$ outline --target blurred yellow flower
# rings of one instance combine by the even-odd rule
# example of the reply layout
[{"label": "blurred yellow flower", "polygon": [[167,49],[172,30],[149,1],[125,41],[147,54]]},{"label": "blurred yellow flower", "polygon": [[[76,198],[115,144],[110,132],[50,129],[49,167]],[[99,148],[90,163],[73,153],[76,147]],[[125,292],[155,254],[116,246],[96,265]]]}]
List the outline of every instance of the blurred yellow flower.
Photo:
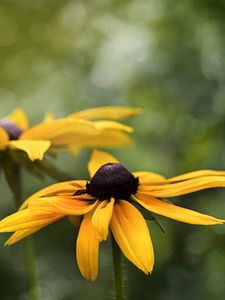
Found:
[{"label": "blurred yellow flower", "polygon": [[178,196],[213,187],[225,187],[225,172],[209,170],[196,171],[168,179],[160,175],[150,172],[130,172],[111,155],[102,151],[95,150],[92,155],[88,167],[91,178],[90,182],[83,180],[75,180],[54,184],[34,194],[26,200],[19,211],[7,217],[0,222],[0,232],[14,232],[5,244],[10,245],[52,223],[68,215],[71,223],[75,223],[82,214],[83,218],[79,230],[76,246],[76,255],[79,268],[81,273],[86,279],[95,280],[98,272],[99,243],[107,239],[109,228],[123,253],[133,264],[147,274],[152,272],[154,261],[154,252],[149,230],[139,207],[151,212],[182,222],[198,225],[224,224],[224,220],[183,208],[158,199],[159,198]]},{"label": "blurred yellow flower", "polygon": [[14,110],[11,114],[0,120],[0,150],[4,150],[8,148],[13,149],[19,149],[26,152],[29,157],[32,161],[37,159],[42,160],[45,152],[49,150],[54,151],[66,149],[76,153],[80,148],[99,147],[112,147],[129,146],[131,141],[127,134],[132,132],[132,128],[116,121],[132,116],[141,112],[141,110],[136,108],[120,107],[99,107],[74,113],[64,118],[59,119],[55,119],[51,114],[47,114],[45,120],[41,123],[29,128],[28,120],[26,115],[22,109],[18,108]]}]

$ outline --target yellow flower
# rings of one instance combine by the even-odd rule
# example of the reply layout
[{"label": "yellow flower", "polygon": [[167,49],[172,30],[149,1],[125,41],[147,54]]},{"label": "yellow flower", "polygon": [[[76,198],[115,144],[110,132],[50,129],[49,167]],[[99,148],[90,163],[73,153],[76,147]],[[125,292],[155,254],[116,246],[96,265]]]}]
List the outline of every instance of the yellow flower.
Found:
[{"label": "yellow flower", "polygon": [[75,224],[82,214],[83,218],[79,230],[76,246],[76,255],[79,268],[81,273],[86,279],[95,280],[98,272],[99,243],[107,239],[109,228],[123,253],[133,264],[147,274],[152,272],[154,261],[154,253],[150,234],[146,222],[137,207],[139,206],[151,212],[182,222],[198,225],[224,224],[224,220],[183,208],[158,199],[159,198],[178,196],[213,187],[225,187],[225,171],[204,170],[193,172],[167,179],[160,175],[150,172],[130,172],[111,155],[101,151],[95,150],[92,155],[88,167],[91,178],[90,182],[83,180],[76,180],[54,184],[34,194],[27,199],[19,211],[7,217],[0,222],[0,232],[14,232],[5,244],[10,245],[52,223],[66,216]]},{"label": "yellow flower", "polygon": [[49,113],[43,122],[30,128],[29,128],[27,116],[22,109],[18,108],[14,110],[11,114],[0,120],[0,150],[2,151],[7,148],[14,149],[19,149],[26,152],[29,157],[32,161],[36,159],[42,160],[44,155],[47,150],[55,151],[65,149],[77,152],[80,148],[99,147],[117,147],[130,145],[131,141],[127,134],[132,132],[132,128],[115,121],[123,119],[136,114],[140,113],[140,109],[124,107],[101,107],[73,113],[65,118],[56,119]]}]

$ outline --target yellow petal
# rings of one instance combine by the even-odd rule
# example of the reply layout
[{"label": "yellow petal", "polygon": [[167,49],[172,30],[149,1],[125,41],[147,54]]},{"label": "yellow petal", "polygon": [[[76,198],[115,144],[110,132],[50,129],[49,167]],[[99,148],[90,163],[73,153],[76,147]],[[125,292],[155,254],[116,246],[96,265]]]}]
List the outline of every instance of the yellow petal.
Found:
[{"label": "yellow petal", "polygon": [[2,128],[0,126],[0,150],[6,149],[4,148],[7,146],[9,139],[7,132]]},{"label": "yellow petal", "polygon": [[154,262],[154,253],[152,244],[150,236],[147,225],[144,219],[139,211],[132,205],[126,201],[122,200],[115,203],[113,213],[110,224],[111,229],[115,239],[117,243],[121,249],[124,255],[134,264],[140,269],[147,274],[151,272],[153,268]]},{"label": "yellow petal", "polygon": [[112,197],[109,202],[108,200],[101,201],[95,210],[92,217],[92,224],[96,232],[97,238],[100,240],[98,241],[107,240],[108,235],[108,231],[109,223],[111,219],[113,211],[114,203],[115,200]]},{"label": "yellow petal", "polygon": [[14,140],[12,141],[8,144],[14,148],[16,148],[26,152],[29,158],[33,161],[37,159],[40,160],[42,160],[45,153],[49,148],[51,145],[50,141],[42,140],[32,140],[34,141],[28,140]]},{"label": "yellow petal", "polygon": [[66,118],[64,119],[57,119],[39,124],[31,128],[25,132],[20,136],[20,139],[31,140],[29,139],[36,140],[49,140],[55,146],[64,146],[79,142],[79,139],[84,137],[87,139],[91,136],[99,133],[99,131],[92,122],[76,119],[72,119]]},{"label": "yellow petal", "polygon": [[76,255],[78,266],[82,275],[83,275],[85,279],[93,281],[95,280],[98,274],[98,266],[99,246],[99,242],[97,238],[96,233],[94,229],[91,221],[92,215],[92,213],[90,213],[85,215],[80,227],[76,245]]},{"label": "yellow petal", "polygon": [[78,200],[74,197],[52,196],[54,197],[45,197],[37,199],[30,200],[28,208],[33,211],[37,213],[41,212],[56,213],[68,215],[81,215],[85,214],[94,208],[94,207],[97,203],[97,201],[91,203],[87,200]]},{"label": "yellow petal", "polygon": [[150,172],[146,172],[141,171],[137,172],[133,172],[133,175],[136,177],[138,177],[142,185],[149,185],[153,184],[162,183],[166,181],[165,177],[156,173]]},{"label": "yellow petal", "polygon": [[164,198],[177,196],[187,194],[205,189],[219,187],[225,187],[225,176],[204,176],[206,177],[202,177],[188,180],[182,182],[167,184],[147,186],[140,184],[139,188],[139,192],[144,193],[148,192],[150,194],[155,197]]},{"label": "yellow petal", "polygon": [[88,164],[88,168],[90,176],[91,177],[93,177],[97,170],[103,165],[109,163],[118,163],[118,161],[115,157],[108,153],[103,151],[95,150],[92,153],[90,160]]},{"label": "yellow petal", "polygon": [[62,215],[59,215],[55,214],[55,216],[50,217],[52,218],[47,219],[45,223],[40,226],[29,228],[30,229],[19,230],[13,233],[10,237],[5,243],[5,246],[9,246],[28,236],[51,224],[51,223],[55,222],[61,218],[62,218]]},{"label": "yellow petal", "polygon": [[[56,215],[57,214],[53,213],[39,211],[39,213],[34,213],[28,209],[25,210],[19,211],[7,217],[0,221],[0,232],[10,232],[27,229],[32,229],[30,228],[41,226],[45,226],[50,223],[55,221]],[[58,214],[59,217],[63,217],[63,215]]]},{"label": "yellow petal", "polygon": [[167,182],[173,182],[186,180],[196,178],[208,176],[225,176],[225,171],[209,170],[197,170],[199,171],[195,171],[184,174],[170,178],[167,179]]},{"label": "yellow petal", "polygon": [[103,119],[108,118],[106,119],[117,120],[125,119],[127,118],[134,115],[140,114],[142,111],[141,109],[137,108],[111,106],[112,107],[108,106],[104,107],[99,107],[86,110],[85,110],[71,114],[69,117],[75,118],[79,118],[87,120],[92,120]]},{"label": "yellow petal", "polygon": [[40,198],[44,196],[46,197],[55,196],[70,196],[74,195],[77,191],[85,188],[86,184],[87,181],[81,180],[70,180],[72,181],[68,181],[54,184],[47,187],[33,194],[27,199],[24,201],[20,208],[20,210],[21,210],[27,207],[30,200],[37,198]]},{"label": "yellow petal", "polygon": [[111,129],[112,130],[117,130],[129,132],[129,133],[133,131],[133,128],[131,127],[118,122],[107,120],[99,120],[101,121],[97,121],[93,122],[98,129],[107,130]]},{"label": "yellow petal", "polygon": [[183,208],[163,201],[161,201],[153,197],[141,194],[142,193],[138,193],[137,192],[136,197],[133,197],[138,203],[148,210],[154,213],[179,221],[191,224],[198,225],[206,225],[223,224],[225,220],[218,219],[208,215],[202,214],[192,210]]},{"label": "yellow petal", "polygon": [[13,112],[6,117],[6,118],[10,120],[16,124],[21,128],[24,130],[26,130],[28,128],[29,124],[27,117],[24,111],[20,108],[16,108]]},{"label": "yellow petal", "polygon": [[85,136],[76,141],[76,143],[72,142],[70,143],[69,148],[71,150],[79,148],[112,148],[116,147],[118,148],[131,146],[132,145],[132,141],[129,137],[128,135],[123,132],[116,130],[108,130],[104,129],[106,130],[100,130],[98,134],[94,136],[86,137]]},{"label": "yellow petal", "polygon": [[34,227],[30,229],[26,229],[17,231],[12,234],[9,239],[5,242],[4,246],[10,246],[21,240],[26,237],[38,231],[44,227],[45,226],[37,226],[39,227]]}]

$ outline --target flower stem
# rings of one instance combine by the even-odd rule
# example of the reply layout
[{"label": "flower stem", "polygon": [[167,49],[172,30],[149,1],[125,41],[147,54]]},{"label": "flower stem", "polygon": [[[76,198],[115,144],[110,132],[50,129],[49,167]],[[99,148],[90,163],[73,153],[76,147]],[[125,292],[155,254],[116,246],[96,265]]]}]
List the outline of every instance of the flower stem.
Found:
[{"label": "flower stem", "polygon": [[[34,259],[32,242],[31,238],[27,238],[22,241],[23,252],[24,260],[24,267],[26,275],[27,285],[30,300],[39,300],[39,295],[37,285],[37,276]],[[22,194],[21,173],[20,166],[17,164],[10,161],[12,160],[4,160],[4,173],[9,186],[14,196],[16,207],[19,208],[22,203]]]},{"label": "flower stem", "polygon": [[30,300],[39,300],[39,294],[37,286],[37,276],[36,271],[34,258],[33,251],[33,247],[31,238],[26,238],[26,239],[22,241],[24,257],[24,266],[26,274],[27,279],[27,283]]},{"label": "flower stem", "polygon": [[120,249],[113,236],[114,235],[111,235],[112,239],[112,247],[113,259],[114,271],[115,289],[116,300],[125,300],[124,293],[122,266],[122,254]]},{"label": "flower stem", "polygon": [[46,174],[51,178],[58,181],[66,180],[74,180],[74,177],[62,170],[57,167],[52,163],[46,159],[42,160],[44,161],[37,161],[33,162],[33,164],[34,166],[45,174]]}]

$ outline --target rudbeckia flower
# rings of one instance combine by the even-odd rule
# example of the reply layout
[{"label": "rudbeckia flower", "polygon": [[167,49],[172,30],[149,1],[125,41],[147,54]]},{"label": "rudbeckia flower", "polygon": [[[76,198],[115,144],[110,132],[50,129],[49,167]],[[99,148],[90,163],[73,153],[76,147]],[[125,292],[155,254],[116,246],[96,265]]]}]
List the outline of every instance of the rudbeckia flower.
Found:
[{"label": "rudbeckia flower", "polygon": [[130,145],[131,141],[127,134],[132,132],[132,128],[116,121],[129,117],[136,114],[140,113],[140,109],[124,107],[100,107],[74,113],[64,118],[59,119],[55,119],[50,115],[41,123],[29,128],[28,120],[26,115],[23,110],[19,108],[15,109],[12,113],[0,120],[0,152],[9,149],[18,149],[26,152],[30,160],[42,160],[46,151],[68,150],[77,151],[81,148],[100,147],[117,147]]},{"label": "rudbeckia flower", "polygon": [[0,232],[14,232],[5,244],[10,245],[52,223],[66,216],[70,219],[71,223],[76,223],[78,217],[83,215],[76,244],[76,257],[81,274],[87,279],[95,281],[98,271],[99,243],[107,239],[110,229],[116,242],[127,259],[140,269],[147,274],[152,272],[154,261],[154,251],[148,227],[139,207],[141,207],[150,212],[183,222],[196,225],[204,225],[223,224],[224,220],[174,205],[163,200],[163,198],[178,196],[214,187],[225,187],[225,172],[209,170],[196,171],[168,179],[160,175],[150,172],[130,172],[111,155],[101,151],[95,150],[92,155],[88,167],[91,178],[89,182],[82,180],[76,180],[54,184],[34,194],[24,202],[21,210],[7,217],[0,222]]}]

